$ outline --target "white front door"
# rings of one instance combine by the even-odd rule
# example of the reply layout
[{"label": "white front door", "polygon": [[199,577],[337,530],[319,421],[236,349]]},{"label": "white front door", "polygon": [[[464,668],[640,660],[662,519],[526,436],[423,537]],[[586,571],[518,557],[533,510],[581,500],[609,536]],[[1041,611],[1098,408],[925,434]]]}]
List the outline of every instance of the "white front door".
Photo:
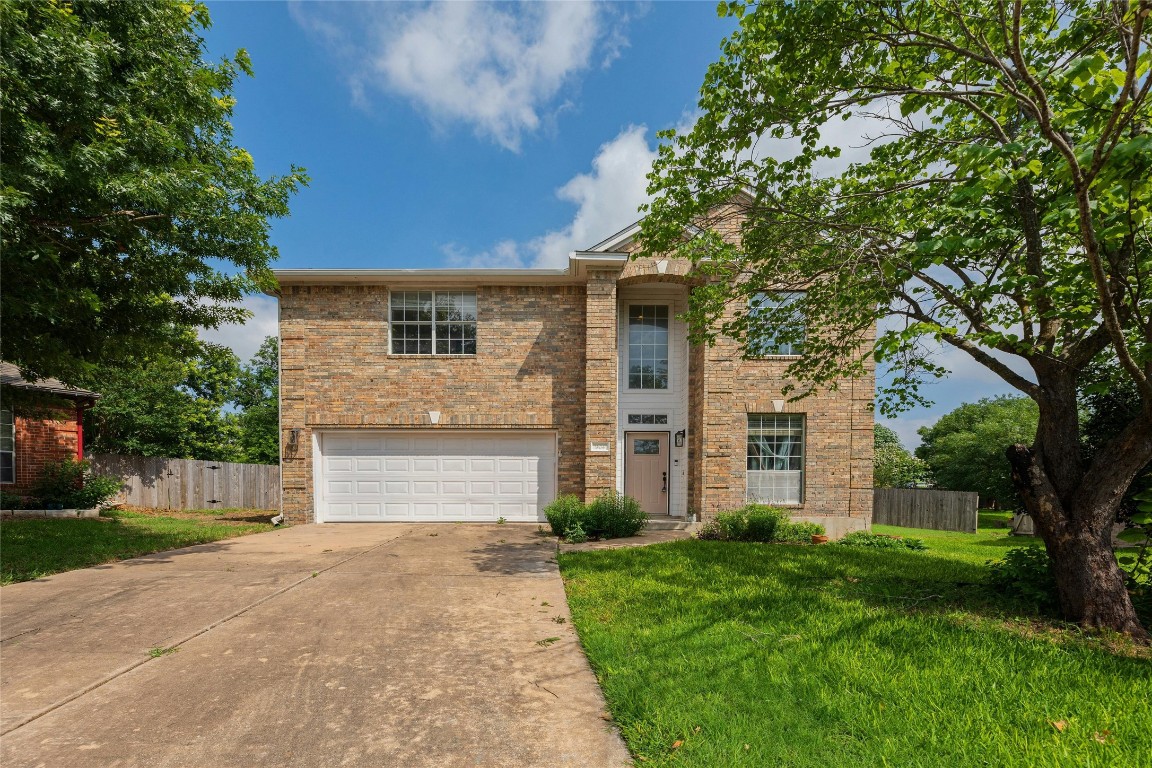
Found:
[{"label": "white front door", "polygon": [[510,521],[540,521],[543,507],[555,498],[556,476],[555,434],[548,432],[526,432],[478,433],[465,430],[399,431],[342,430],[321,433],[316,481],[317,522],[368,521],[495,521],[500,518]]}]

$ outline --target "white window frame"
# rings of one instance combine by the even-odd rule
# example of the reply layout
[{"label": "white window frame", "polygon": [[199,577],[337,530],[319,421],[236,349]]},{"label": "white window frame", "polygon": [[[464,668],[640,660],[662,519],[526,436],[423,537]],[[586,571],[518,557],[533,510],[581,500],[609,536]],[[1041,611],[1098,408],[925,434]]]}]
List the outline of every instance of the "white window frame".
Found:
[{"label": "white window frame", "polygon": [[[799,342],[786,344],[779,343],[774,335],[754,339],[748,338],[746,345],[748,357],[759,358],[798,357],[802,356],[807,335],[807,321],[803,316],[797,316],[803,336]],[[805,291],[773,291],[756,293],[749,300],[749,316],[755,316],[762,311],[772,311],[795,303],[798,297],[804,297]]]},{"label": "white window frame", "polygon": [[[4,479],[0,474],[0,484],[14,484],[16,480],[15,441],[14,413],[10,408],[0,409],[0,454],[11,454],[11,463],[10,461],[12,475],[11,479]],[[10,447],[6,449],[2,446],[5,441],[9,442]]]},{"label": "white window frame", "polygon": [[[626,385],[624,389],[629,392],[658,393],[667,393],[673,391],[673,356],[672,333],[673,315],[672,308],[667,302],[655,302],[633,301],[625,305],[624,343],[626,352],[625,357],[623,374],[625,378]],[[631,380],[632,348],[631,339],[631,316],[633,307],[659,307],[665,309],[667,313],[667,338],[665,350],[665,360],[667,368],[664,388],[650,387],[633,387]]]},{"label": "white window frame", "polygon": [[[476,290],[462,290],[407,289],[403,290],[390,290],[387,321],[388,327],[388,355],[418,357],[454,357],[473,358],[477,356],[479,347],[478,338],[478,298]],[[431,335],[428,340],[431,346],[431,352],[394,351],[394,340],[393,331],[395,325],[415,325],[426,324],[422,321],[393,320],[393,303],[396,296],[406,294],[427,294],[431,296],[432,318],[427,324],[431,326]],[[473,343],[476,349],[471,352],[437,352],[438,341],[445,341],[437,336],[437,328],[444,325],[471,325],[473,329]],[[446,295],[471,296],[475,315],[472,321],[446,322],[437,320],[438,298]],[[468,339],[456,339],[448,338],[449,345],[452,341],[468,341]]]},{"label": "white window frame", "polygon": [[[748,413],[746,427],[746,499],[751,502],[770,504],[778,506],[800,506],[804,503],[806,479],[806,418],[804,414],[760,414]],[[782,460],[791,465],[795,459],[798,468],[787,467],[778,469],[751,469],[754,460],[762,465],[765,460],[774,458],[758,452],[753,456],[753,437],[758,434],[763,435],[767,429],[778,436],[783,431],[798,434],[798,457],[790,451],[788,455],[775,457],[777,461]],[[767,419],[772,419],[770,428],[764,425]],[[759,422],[753,427],[754,420]]]}]

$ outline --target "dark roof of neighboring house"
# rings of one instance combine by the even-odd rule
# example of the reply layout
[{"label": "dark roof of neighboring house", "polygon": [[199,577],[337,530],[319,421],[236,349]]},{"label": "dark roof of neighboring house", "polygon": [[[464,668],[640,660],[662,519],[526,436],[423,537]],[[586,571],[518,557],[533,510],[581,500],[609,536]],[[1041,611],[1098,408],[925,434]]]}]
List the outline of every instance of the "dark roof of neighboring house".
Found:
[{"label": "dark roof of neighboring house", "polygon": [[54,378],[42,378],[30,383],[22,377],[17,366],[6,362],[0,362],[0,384],[17,388],[34,391],[81,400],[93,400],[102,397],[99,393],[70,386]]}]

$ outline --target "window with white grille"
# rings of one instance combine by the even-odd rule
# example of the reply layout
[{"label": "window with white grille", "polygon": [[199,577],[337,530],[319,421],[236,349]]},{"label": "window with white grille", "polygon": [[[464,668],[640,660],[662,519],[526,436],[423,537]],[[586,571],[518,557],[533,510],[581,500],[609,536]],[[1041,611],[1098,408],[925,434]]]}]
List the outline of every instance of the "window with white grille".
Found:
[{"label": "window with white grille", "polygon": [[751,501],[769,504],[797,505],[803,502],[804,470],[804,416],[789,414],[749,414],[747,445],[747,498]]}]

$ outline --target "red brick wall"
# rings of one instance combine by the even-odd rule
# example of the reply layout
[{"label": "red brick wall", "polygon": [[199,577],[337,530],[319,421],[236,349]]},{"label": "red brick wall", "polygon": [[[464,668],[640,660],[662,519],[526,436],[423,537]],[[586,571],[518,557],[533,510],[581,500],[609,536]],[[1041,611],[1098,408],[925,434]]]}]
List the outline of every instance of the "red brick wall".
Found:
[{"label": "red brick wall", "polygon": [[29,418],[16,414],[14,418],[15,450],[15,483],[1,486],[6,492],[18,492],[28,490],[39,476],[46,462],[76,457],[77,439],[75,418],[62,413],[58,419],[46,418]]}]

